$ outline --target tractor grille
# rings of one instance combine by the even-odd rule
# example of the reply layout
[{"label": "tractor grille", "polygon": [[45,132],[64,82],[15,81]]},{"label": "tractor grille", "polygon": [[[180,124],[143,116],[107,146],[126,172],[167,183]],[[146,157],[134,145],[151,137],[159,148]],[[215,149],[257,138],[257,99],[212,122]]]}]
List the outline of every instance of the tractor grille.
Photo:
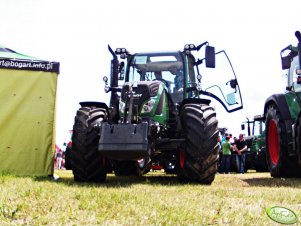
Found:
[{"label": "tractor grille", "polygon": [[[138,87],[133,87],[134,94],[133,105],[134,106],[133,111],[134,114],[137,114],[139,110],[144,102],[150,99],[150,97],[153,97],[157,95],[159,88],[160,82],[156,81],[150,82],[152,81],[145,81],[143,82],[138,82],[140,83],[136,86]],[[126,83],[123,88],[121,94],[121,98],[124,103],[127,99],[127,93],[129,90],[129,84]]]}]

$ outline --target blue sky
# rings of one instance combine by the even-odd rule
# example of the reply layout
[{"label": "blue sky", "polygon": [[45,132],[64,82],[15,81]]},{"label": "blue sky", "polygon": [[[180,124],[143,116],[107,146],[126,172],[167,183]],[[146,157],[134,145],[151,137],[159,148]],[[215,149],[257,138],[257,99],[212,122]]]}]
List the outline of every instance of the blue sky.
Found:
[{"label": "blue sky", "polygon": [[300,29],[301,14],[297,12],[301,5],[300,1],[295,0],[279,1],[261,1],[257,0],[247,1],[230,0],[226,1],[206,1],[188,0],[184,1],[156,0],[151,1],[133,0],[124,1],[120,0],[104,1],[89,0],[85,1],[33,0],[20,1],[16,0],[0,0],[1,8],[0,21],[0,44],[25,54],[51,61],[59,61],[61,65],[61,71],[58,81],[57,106],[57,144],[62,147],[67,131],[72,128],[75,114],[80,102],[85,100],[108,101],[109,96],[103,92],[102,76],[109,75],[111,57],[107,49],[109,43],[113,48],[125,47],[131,52],[162,50],[175,50],[182,49],[185,43],[193,43],[198,44],[204,41],[208,41],[219,50],[225,49],[231,60],[238,78],[244,104],[244,110],[229,114],[217,105],[217,115],[219,122],[219,126],[228,127],[233,134],[240,134],[240,125],[247,117],[251,118],[254,114],[262,114],[265,99],[271,94],[285,91],[285,71],[281,71],[280,50],[290,44],[296,45],[295,31]]}]

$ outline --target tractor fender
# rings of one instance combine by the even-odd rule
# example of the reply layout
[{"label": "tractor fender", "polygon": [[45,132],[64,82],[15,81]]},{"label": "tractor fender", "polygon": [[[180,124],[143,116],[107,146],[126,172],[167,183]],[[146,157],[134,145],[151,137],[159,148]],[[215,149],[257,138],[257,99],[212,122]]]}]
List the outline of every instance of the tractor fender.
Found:
[{"label": "tractor fender", "polygon": [[267,99],[265,103],[264,110],[264,117],[266,117],[267,110],[269,105],[273,104],[276,106],[280,113],[280,117],[284,122],[286,138],[287,142],[288,140],[287,149],[287,154],[291,156],[293,156],[297,153],[295,153],[294,136],[293,126],[295,122],[295,119],[293,118],[292,117],[284,94],[274,94]]},{"label": "tractor fender", "polygon": [[268,106],[271,104],[275,104],[277,107],[280,113],[282,119],[284,120],[288,120],[292,119],[290,114],[288,105],[285,98],[284,94],[275,94],[267,98],[266,102],[265,100],[264,111],[264,116],[266,115]]},{"label": "tractor fender", "polygon": [[181,104],[180,107],[179,111],[180,110],[181,112],[181,108],[186,104],[202,104],[209,105],[211,101],[211,100],[206,99],[190,98],[186,98],[188,99],[184,99]]},{"label": "tractor fender", "polygon": [[108,107],[106,103],[102,102],[86,101],[84,102],[82,102],[78,103],[82,106],[80,107],[89,107],[94,106],[98,108],[103,108],[107,110],[108,110]]}]

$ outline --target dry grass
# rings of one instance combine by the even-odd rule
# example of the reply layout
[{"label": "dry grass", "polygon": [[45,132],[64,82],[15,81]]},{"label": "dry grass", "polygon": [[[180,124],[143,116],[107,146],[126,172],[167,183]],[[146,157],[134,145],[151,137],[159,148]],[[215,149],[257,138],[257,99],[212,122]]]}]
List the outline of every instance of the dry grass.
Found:
[{"label": "dry grass", "polygon": [[266,216],[266,208],[277,205],[291,208],[299,217],[301,212],[301,179],[281,179],[271,178],[268,173],[255,173],[223,175],[217,175],[214,183],[210,186],[206,186],[191,184],[180,184],[175,176],[168,176],[162,173],[150,173],[143,177],[139,178],[119,177],[109,174],[105,184],[74,183],[71,171],[55,171],[61,178],[55,181],[48,178],[17,177],[9,175],[0,175],[0,225],[278,225]]}]

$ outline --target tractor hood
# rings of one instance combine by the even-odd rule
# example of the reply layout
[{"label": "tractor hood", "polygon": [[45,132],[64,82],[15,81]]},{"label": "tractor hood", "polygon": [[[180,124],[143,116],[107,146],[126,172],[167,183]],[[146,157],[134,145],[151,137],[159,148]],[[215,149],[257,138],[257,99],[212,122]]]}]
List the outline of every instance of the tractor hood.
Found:
[{"label": "tractor hood", "polygon": [[126,99],[127,93],[129,90],[130,86],[132,86],[134,93],[134,98],[140,99],[141,101],[149,99],[150,97],[154,97],[157,95],[161,82],[159,81],[141,81],[133,83],[127,82],[125,83],[121,93],[121,98],[124,102]]},{"label": "tractor hood", "polygon": [[[144,117],[144,116],[153,118],[156,121],[160,123],[165,123],[168,118],[166,110],[166,103],[167,99],[166,94],[167,87],[163,82],[159,81],[139,81],[134,83],[128,82],[125,83],[121,91],[121,95],[119,107],[121,115],[122,117],[125,111],[129,108],[130,99],[130,95],[132,95],[132,104],[133,106],[132,113],[137,116]],[[132,94],[131,94],[130,90],[132,89]]]}]

